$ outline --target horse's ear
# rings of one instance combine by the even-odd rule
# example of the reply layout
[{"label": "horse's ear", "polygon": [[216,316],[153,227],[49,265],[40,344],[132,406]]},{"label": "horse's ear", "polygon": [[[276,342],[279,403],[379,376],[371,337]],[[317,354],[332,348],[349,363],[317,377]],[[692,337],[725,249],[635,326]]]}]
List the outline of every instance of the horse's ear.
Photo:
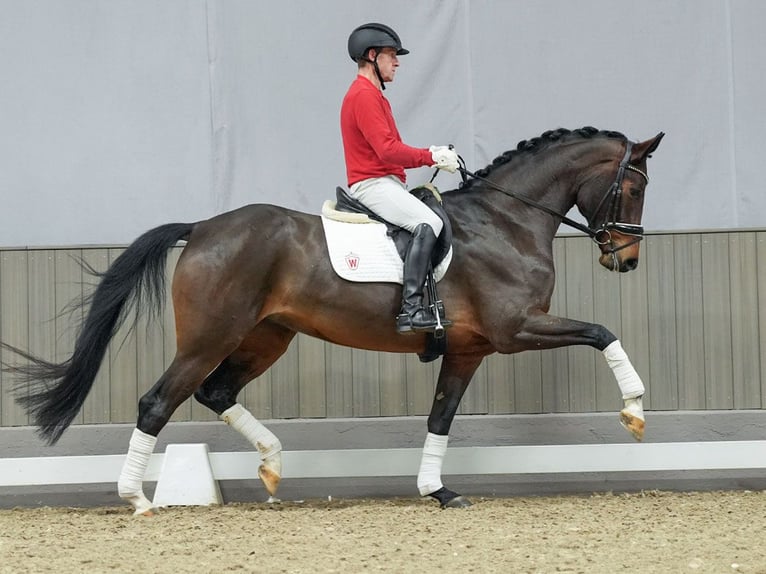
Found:
[{"label": "horse's ear", "polygon": [[640,143],[636,143],[633,147],[630,162],[636,164],[646,160],[658,147],[665,134],[664,132],[659,132],[655,137]]}]

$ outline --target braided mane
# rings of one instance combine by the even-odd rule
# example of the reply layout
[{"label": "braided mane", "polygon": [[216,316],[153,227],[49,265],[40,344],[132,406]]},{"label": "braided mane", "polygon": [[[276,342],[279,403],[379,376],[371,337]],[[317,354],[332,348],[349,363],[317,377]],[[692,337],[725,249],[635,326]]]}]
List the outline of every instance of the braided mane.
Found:
[{"label": "braided mane", "polygon": [[[600,130],[587,126],[573,131],[563,128],[544,132],[541,136],[519,142],[515,149],[506,151],[499,155],[486,167],[476,171],[476,176],[487,177],[497,168],[506,164],[519,155],[536,152],[547,147],[552,143],[575,137],[588,139],[596,137],[605,137],[626,140],[626,136],[619,132],[614,131]],[[468,188],[477,183],[477,179],[470,179],[465,183],[460,185],[461,189]]]}]

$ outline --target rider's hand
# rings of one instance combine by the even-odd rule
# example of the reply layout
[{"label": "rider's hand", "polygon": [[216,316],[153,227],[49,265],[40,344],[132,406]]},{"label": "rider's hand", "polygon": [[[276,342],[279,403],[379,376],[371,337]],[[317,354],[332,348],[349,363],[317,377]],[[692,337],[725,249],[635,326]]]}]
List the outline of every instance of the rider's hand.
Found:
[{"label": "rider's hand", "polygon": [[456,152],[448,146],[432,146],[428,149],[431,152],[434,163],[433,167],[445,170],[451,173],[455,173],[459,167],[458,157]]}]

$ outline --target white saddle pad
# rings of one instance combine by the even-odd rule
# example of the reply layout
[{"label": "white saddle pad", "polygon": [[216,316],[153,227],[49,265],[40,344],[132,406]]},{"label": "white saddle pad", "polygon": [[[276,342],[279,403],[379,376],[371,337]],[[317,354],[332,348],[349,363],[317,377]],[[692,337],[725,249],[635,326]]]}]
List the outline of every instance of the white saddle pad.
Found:
[{"label": "white saddle pad", "polygon": [[[334,211],[335,203],[328,200],[323,207],[321,216],[332,266],[335,272],[344,279],[356,282],[386,282],[403,284],[403,264],[393,240],[388,236],[386,226],[363,215]],[[434,270],[434,276],[437,282],[443,277],[449,266],[452,256],[452,247],[446,257]],[[343,220],[332,219],[336,217]]]}]

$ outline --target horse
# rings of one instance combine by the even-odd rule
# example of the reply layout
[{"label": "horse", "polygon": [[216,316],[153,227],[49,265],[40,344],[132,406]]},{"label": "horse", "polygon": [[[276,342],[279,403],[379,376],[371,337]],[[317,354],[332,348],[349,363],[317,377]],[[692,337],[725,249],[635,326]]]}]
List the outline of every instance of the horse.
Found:
[{"label": "horse", "polygon": [[[153,515],[154,509],[141,487],[158,435],[177,407],[192,395],[250,441],[262,459],[257,473],[272,498],[281,480],[281,442],[237,400],[238,393],[251,381],[266,371],[285,351],[298,332],[343,346],[398,353],[422,353],[426,344],[426,334],[397,335],[394,326],[402,289],[394,283],[357,283],[340,279],[331,268],[320,217],[269,204],[251,204],[196,223],[166,223],[142,234],[100,275],[96,290],[78,304],[87,308],[71,357],[61,363],[49,362],[2,342],[2,346],[27,359],[25,365],[4,365],[17,374],[16,400],[26,408],[43,439],[54,444],[76,416],[92,386],[110,341],[132,310],[159,312],[164,304],[167,251],[179,242],[186,241],[171,280],[178,351],[165,372],[139,401],[137,421],[118,482],[118,495],[131,504],[135,515]],[[419,495],[432,497],[443,507],[468,507],[471,501],[442,485],[441,470],[451,425],[463,394],[484,357],[496,352],[506,354],[586,344],[602,352],[616,379],[625,405],[618,420],[638,441],[643,437],[645,420],[642,403],[644,386],[617,337],[604,326],[548,314],[554,284],[553,239],[562,221],[588,233],[597,245],[600,265],[611,271],[627,272],[637,267],[645,190],[648,183],[647,160],[656,149],[665,133],[636,144],[620,133],[587,127],[575,130],[556,129],[522,142],[474,174],[461,167],[462,173],[472,176],[457,189],[442,193],[442,205],[451,222],[453,255],[449,269],[438,288],[452,322],[436,384],[417,481]],[[575,205],[589,225],[575,223],[564,215]]]}]

